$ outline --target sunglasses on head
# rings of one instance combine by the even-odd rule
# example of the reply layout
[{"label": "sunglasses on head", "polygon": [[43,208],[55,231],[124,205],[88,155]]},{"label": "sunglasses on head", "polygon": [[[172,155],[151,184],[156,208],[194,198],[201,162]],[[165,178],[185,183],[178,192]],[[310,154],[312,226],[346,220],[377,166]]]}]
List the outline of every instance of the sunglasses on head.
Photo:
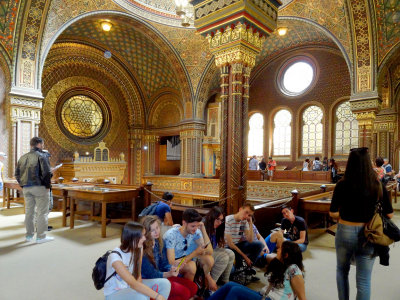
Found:
[{"label": "sunglasses on head", "polygon": [[368,152],[369,150],[369,148],[367,147],[360,147],[358,148],[354,148],[350,149],[350,152],[355,152],[353,151],[358,152]]}]

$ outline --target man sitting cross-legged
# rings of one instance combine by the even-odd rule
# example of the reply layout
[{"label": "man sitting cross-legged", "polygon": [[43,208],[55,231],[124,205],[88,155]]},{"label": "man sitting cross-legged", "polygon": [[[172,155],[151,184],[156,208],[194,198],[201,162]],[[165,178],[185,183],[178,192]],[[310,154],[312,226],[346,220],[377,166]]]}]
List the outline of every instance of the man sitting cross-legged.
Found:
[{"label": "man sitting cross-legged", "polygon": [[254,237],[252,217],[254,213],[254,208],[250,203],[245,203],[236,214],[227,216],[225,224],[225,235],[226,243],[230,249],[234,251],[237,265],[242,258],[249,267],[254,263],[264,247],[264,245]]},{"label": "man sitting cross-legged", "polygon": [[268,236],[265,240],[271,253],[276,249],[277,245],[281,244],[285,240],[289,240],[293,242],[298,244],[302,252],[306,251],[308,243],[307,225],[304,219],[298,216],[295,216],[293,210],[290,206],[282,206],[281,210],[283,217],[281,224],[281,230],[276,231]]},{"label": "man sitting cross-legged", "polygon": [[196,271],[196,265],[193,259],[198,259],[203,268],[208,285],[210,290],[214,291],[217,290],[217,285],[210,275],[210,271],[214,263],[214,260],[212,256],[213,250],[208,236],[205,230],[201,215],[194,209],[187,209],[183,212],[182,221],[182,226],[175,226],[166,232],[163,237],[167,250],[167,254],[168,260],[171,265],[178,266],[184,257],[184,261],[178,270],[183,277],[193,281]]}]

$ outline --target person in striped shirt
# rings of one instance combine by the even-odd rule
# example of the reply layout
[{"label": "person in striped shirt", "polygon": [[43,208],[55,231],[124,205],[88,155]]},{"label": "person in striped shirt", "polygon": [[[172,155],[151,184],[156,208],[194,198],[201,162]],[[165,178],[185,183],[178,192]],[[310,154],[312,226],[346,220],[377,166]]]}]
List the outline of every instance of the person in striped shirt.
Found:
[{"label": "person in striped shirt", "polygon": [[255,211],[254,206],[246,202],[239,210],[236,214],[227,216],[225,220],[225,238],[227,246],[235,252],[236,264],[243,258],[248,266],[251,266],[256,260],[263,248],[263,244],[254,237],[252,217]]}]

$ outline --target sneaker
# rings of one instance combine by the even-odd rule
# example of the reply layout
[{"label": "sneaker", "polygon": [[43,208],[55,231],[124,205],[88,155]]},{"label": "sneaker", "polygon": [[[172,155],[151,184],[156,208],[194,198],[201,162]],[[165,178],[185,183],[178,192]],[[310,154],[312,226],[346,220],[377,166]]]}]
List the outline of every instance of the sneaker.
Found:
[{"label": "sneaker", "polygon": [[53,226],[48,226],[48,231],[51,231],[53,228]]},{"label": "sneaker", "polygon": [[252,276],[251,278],[251,282],[256,282],[260,280],[260,278],[256,276]]},{"label": "sneaker", "polygon": [[33,240],[33,236],[26,236],[26,237],[25,241],[28,242],[32,242]]},{"label": "sneaker", "polygon": [[45,236],[47,237],[40,239],[36,239],[36,243],[40,244],[43,243],[49,242],[54,240],[54,237]]}]

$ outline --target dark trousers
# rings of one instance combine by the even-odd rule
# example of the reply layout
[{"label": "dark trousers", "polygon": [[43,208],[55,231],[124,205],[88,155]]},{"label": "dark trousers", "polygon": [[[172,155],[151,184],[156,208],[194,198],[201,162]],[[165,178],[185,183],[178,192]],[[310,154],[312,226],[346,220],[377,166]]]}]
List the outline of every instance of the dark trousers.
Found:
[{"label": "dark trousers", "polygon": [[[252,262],[255,263],[259,255],[264,247],[262,243],[259,241],[247,242],[249,241],[244,241],[236,244],[236,245],[243,253],[247,255]],[[232,249],[235,254],[235,258],[236,264],[244,258],[238,253]]]}]

